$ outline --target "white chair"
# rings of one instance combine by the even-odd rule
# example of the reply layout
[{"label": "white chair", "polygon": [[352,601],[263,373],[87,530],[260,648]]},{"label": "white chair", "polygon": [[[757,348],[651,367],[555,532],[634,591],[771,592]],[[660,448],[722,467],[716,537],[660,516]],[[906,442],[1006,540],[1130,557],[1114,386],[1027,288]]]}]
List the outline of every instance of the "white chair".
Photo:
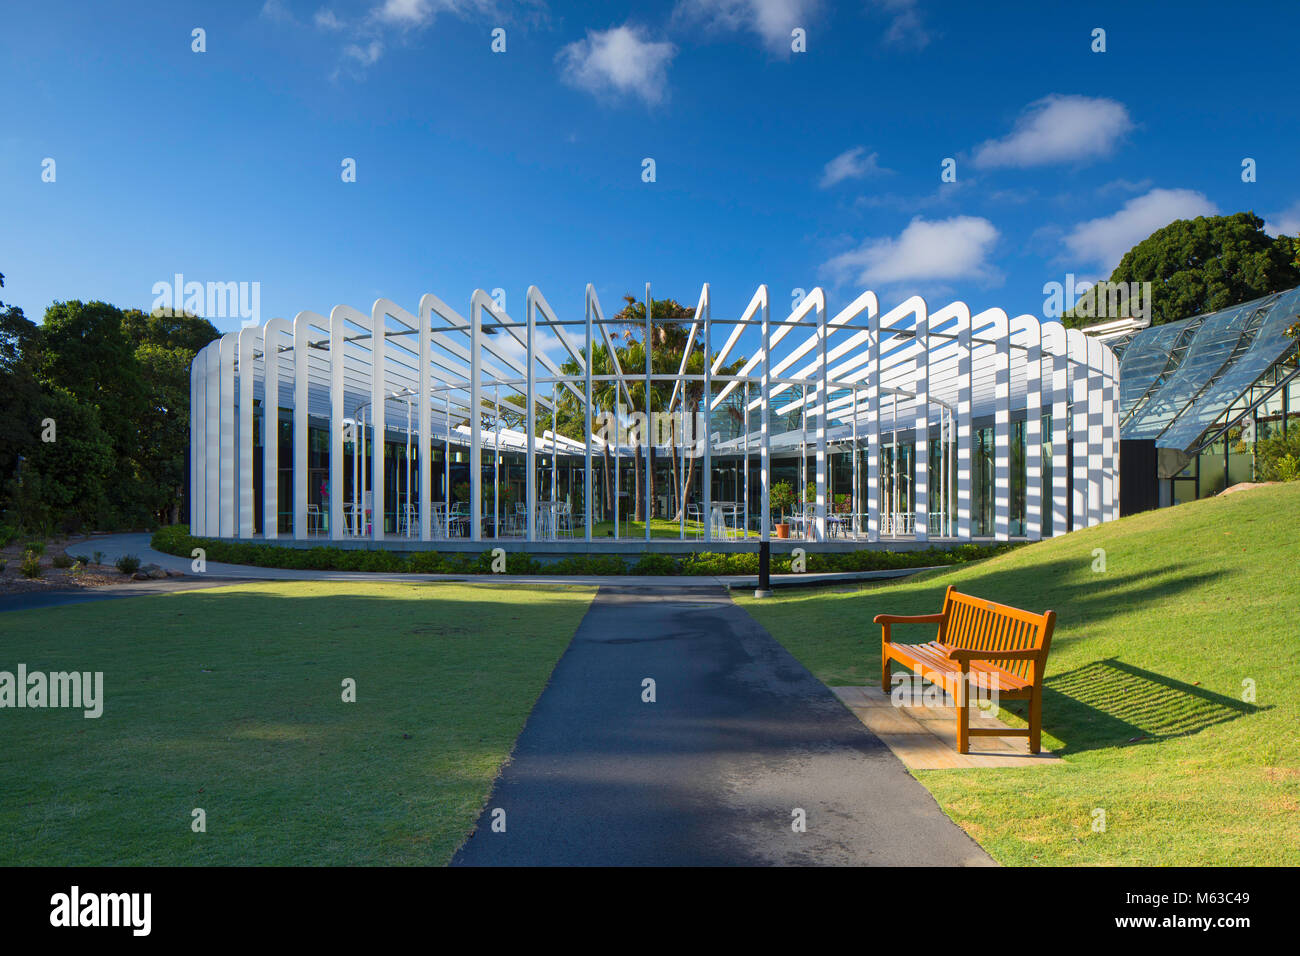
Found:
[{"label": "white chair", "polygon": [[698,539],[703,537],[703,529],[704,521],[702,505],[698,504],[687,504],[686,509],[686,518],[688,523],[694,523],[694,537]]},{"label": "white chair", "polygon": [[407,502],[399,506],[398,521],[398,528],[397,533],[400,535],[410,536],[416,523],[415,507],[413,503]]},{"label": "white chair", "polygon": [[321,512],[319,506],[314,504],[308,504],[307,509],[307,532],[309,535],[319,533],[321,526]]},{"label": "white chair", "polygon": [[566,501],[558,504],[556,515],[556,530],[557,536],[563,535],[569,537],[574,537],[574,529],[570,503]]}]

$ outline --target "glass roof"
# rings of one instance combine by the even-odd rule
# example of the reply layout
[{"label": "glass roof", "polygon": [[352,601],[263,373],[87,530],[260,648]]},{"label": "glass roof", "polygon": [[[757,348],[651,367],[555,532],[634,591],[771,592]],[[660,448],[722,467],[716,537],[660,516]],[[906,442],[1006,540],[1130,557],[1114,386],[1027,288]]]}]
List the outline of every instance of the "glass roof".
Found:
[{"label": "glass roof", "polygon": [[1269,367],[1296,345],[1284,330],[1294,322],[1300,309],[1300,289],[1295,289],[1182,322],[1153,327],[1138,334],[1124,351],[1120,366],[1122,439],[1155,439],[1158,447],[1190,449],[1198,439]]}]

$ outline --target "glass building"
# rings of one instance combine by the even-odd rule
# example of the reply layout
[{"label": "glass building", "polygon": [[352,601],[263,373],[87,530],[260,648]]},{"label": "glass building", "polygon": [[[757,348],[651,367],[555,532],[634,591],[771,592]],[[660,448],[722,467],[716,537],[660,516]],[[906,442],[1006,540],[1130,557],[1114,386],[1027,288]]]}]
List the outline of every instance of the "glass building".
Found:
[{"label": "glass building", "polygon": [[1288,427],[1288,420],[1300,412],[1300,386],[1297,339],[1287,332],[1300,318],[1300,289],[1292,289],[1211,313],[1138,331],[1109,343],[1120,357],[1120,430],[1122,450],[1122,511],[1128,513],[1213,495],[1238,482],[1254,480],[1256,442]]},{"label": "glass building", "polygon": [[414,314],[383,298],[368,313],[338,305],[328,317],[309,312],[228,333],[201,350],[191,367],[191,526],[194,534],[228,538],[482,545],[484,541],[568,542],[577,547],[624,541],[736,542],[785,537],[822,542],[1036,539],[1118,516],[1121,380],[1116,355],[1103,343],[1056,323],[953,302],[933,310],[918,295],[884,311],[870,290],[832,314],[820,288],[774,319],[765,285],[736,316],[715,317],[707,284],[691,317],[606,318],[592,286],[571,314],[558,314],[535,286],[526,291],[524,318],[513,317],[481,289],[472,296],[467,317],[429,293]]}]

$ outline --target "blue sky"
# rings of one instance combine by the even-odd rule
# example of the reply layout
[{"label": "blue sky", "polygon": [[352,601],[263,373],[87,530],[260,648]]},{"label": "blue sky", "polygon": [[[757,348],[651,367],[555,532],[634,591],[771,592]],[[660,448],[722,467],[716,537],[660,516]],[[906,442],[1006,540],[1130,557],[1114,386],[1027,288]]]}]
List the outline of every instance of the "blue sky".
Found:
[{"label": "blue sky", "polygon": [[[876,288],[885,307],[919,291],[934,306],[960,297],[975,307],[1042,314],[1045,282],[1107,274],[1130,245],[1173,218],[1252,209],[1285,233],[1300,231],[1300,103],[1295,45],[1300,10],[1295,3],[973,3],[891,0],[830,5],[802,0],[681,0],[663,3],[494,3],[489,0],[305,0],[127,3],[49,1],[8,5],[0,38],[0,296],[38,319],[52,300],[83,298],[148,309],[159,280],[259,282],[261,319],[388,297],[413,310],[426,290],[464,311],[474,288],[505,288],[509,311],[522,318],[524,289],[536,283],[561,314],[581,316],[584,284],[594,282],[608,313],[650,280],[655,294],[694,304],[702,281],[712,282],[715,315],[739,314],[759,282],[771,286],[775,316],[783,315],[793,289],[824,285],[834,312],[864,288]],[[807,52],[791,52],[791,28],[805,30]],[[956,159],[956,183],[940,182],[943,159]],[[357,182],[342,182],[341,162],[356,159]],[[1257,161],[1257,182],[1241,181],[1245,157]],[[206,53],[192,52],[192,29],[205,30]],[[1096,27],[1106,30],[1106,53],[1091,52]],[[506,52],[490,50],[495,27],[505,29]],[[655,159],[656,182],[642,182],[644,158]],[[44,159],[55,160],[55,182],[42,182]]]}]

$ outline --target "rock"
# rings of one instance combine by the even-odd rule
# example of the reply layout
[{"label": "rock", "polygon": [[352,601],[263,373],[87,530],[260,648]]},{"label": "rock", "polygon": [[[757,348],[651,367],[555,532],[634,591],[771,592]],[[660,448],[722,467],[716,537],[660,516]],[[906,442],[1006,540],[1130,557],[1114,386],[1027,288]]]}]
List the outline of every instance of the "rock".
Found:
[{"label": "rock", "polygon": [[181,577],[185,576],[184,572],[168,569],[166,572],[166,576],[170,578],[177,577]]},{"label": "rock", "polygon": [[163,569],[155,566],[153,569],[147,572],[148,578],[155,580],[164,579],[168,576],[166,571]]},{"label": "rock", "polygon": [[136,571],[132,576],[132,580],[138,581],[142,581],[149,580],[149,575],[142,571]]}]

